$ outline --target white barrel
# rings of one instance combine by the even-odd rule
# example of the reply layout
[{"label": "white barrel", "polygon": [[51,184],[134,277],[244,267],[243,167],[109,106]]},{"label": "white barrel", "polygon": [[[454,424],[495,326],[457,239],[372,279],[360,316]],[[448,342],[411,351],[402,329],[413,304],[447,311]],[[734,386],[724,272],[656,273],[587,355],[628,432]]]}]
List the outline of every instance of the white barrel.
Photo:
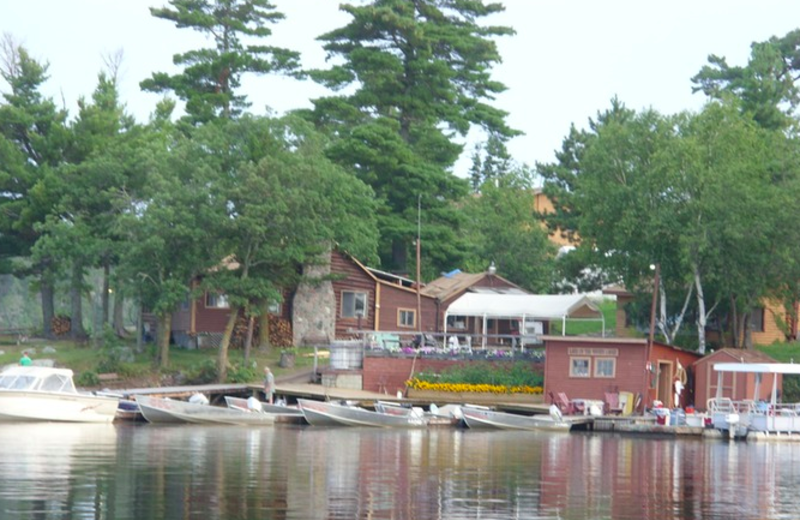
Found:
[{"label": "white barrel", "polygon": [[330,351],[330,368],[341,370],[358,369],[362,368],[362,361],[363,349],[360,341],[338,341],[331,344]]}]

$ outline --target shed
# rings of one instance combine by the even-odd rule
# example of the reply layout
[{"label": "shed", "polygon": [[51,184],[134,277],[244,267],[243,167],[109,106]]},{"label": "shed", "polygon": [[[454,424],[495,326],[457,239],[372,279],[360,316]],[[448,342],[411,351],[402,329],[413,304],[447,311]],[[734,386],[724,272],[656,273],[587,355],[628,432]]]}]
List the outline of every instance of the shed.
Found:
[{"label": "shed", "polygon": [[603,323],[603,335],[605,335],[605,323],[603,315],[599,308],[585,295],[551,295],[505,294],[477,292],[465,294],[453,302],[448,308],[445,314],[445,334],[448,316],[454,316],[477,317],[483,319],[483,330],[486,331],[486,323],[488,319],[519,319],[523,324],[523,331],[525,322],[548,322],[558,320],[562,321],[562,333],[566,330],[566,319],[598,320]]},{"label": "shed", "polygon": [[[571,399],[605,400],[606,393],[626,393],[640,397],[643,404],[649,407],[653,405],[653,401],[658,400],[669,406],[673,405],[673,380],[680,375],[681,367],[688,367],[701,357],[695,352],[687,351],[670,345],[654,342],[649,349],[647,338],[605,338],[578,336],[545,336],[545,366],[544,387],[545,395],[564,393]],[[678,406],[687,405],[686,396],[682,395]]]},{"label": "shed", "polygon": [[[695,377],[695,405],[698,410],[706,410],[708,399],[717,397],[718,381],[718,372],[714,370],[714,365],[721,363],[776,363],[774,359],[759,351],[746,349],[722,348],[696,361],[693,366]],[[726,397],[736,401],[753,399],[756,386],[756,373],[724,372],[722,376],[722,385],[720,397]],[[758,399],[769,400],[774,378],[778,378],[777,384],[779,389],[783,387],[781,374],[764,373],[760,384]]]}]

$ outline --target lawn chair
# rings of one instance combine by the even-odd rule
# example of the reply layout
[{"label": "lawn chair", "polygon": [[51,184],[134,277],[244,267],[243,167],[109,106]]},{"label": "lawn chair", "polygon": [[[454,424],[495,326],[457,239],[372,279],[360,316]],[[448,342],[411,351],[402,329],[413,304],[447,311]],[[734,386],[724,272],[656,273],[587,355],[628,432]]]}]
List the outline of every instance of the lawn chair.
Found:
[{"label": "lawn chair", "polygon": [[555,403],[561,410],[564,415],[569,415],[582,414],[584,410],[583,411],[583,406],[580,406],[570,400],[564,392],[559,392],[555,398],[553,396],[551,392],[551,397]]},{"label": "lawn chair", "polygon": [[621,403],[619,398],[619,394],[614,392],[606,392],[605,395],[606,413],[612,415],[621,415],[623,411],[623,407]]}]

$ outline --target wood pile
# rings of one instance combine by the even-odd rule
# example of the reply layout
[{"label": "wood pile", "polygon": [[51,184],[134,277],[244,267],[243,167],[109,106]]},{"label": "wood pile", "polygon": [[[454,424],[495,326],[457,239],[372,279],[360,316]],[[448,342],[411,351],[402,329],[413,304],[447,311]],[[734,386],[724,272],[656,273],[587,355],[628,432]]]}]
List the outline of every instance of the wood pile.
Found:
[{"label": "wood pile", "polygon": [[61,315],[56,315],[51,320],[51,330],[54,335],[59,336],[67,335],[71,330],[71,318],[67,316]]},{"label": "wood pile", "polygon": [[270,341],[272,346],[281,347],[292,347],[293,335],[291,323],[287,320],[278,316],[270,316],[269,325]]},{"label": "wood pile", "polygon": [[[288,347],[292,346],[293,336],[291,323],[287,320],[278,316],[270,316],[269,323],[269,331],[270,345],[277,347]],[[237,320],[232,333],[231,342],[231,348],[239,349],[244,347],[247,336],[248,320],[242,313]],[[259,319],[254,320],[253,339],[253,347],[257,347],[257,343],[259,335]]]}]

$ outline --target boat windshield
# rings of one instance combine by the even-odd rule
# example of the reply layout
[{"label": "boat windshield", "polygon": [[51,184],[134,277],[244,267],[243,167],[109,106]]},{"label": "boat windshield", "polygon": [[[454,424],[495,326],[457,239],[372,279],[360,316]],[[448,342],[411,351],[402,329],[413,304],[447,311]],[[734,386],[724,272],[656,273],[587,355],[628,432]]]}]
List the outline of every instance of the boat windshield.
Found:
[{"label": "boat windshield", "polygon": [[38,379],[34,376],[18,375],[6,375],[4,376],[0,376],[0,389],[21,390],[31,389]]},{"label": "boat windshield", "polygon": [[51,374],[44,377],[39,377],[29,374],[8,374],[6,375],[0,375],[0,389],[15,390],[33,390],[49,392],[77,393],[71,377],[60,374]]}]

